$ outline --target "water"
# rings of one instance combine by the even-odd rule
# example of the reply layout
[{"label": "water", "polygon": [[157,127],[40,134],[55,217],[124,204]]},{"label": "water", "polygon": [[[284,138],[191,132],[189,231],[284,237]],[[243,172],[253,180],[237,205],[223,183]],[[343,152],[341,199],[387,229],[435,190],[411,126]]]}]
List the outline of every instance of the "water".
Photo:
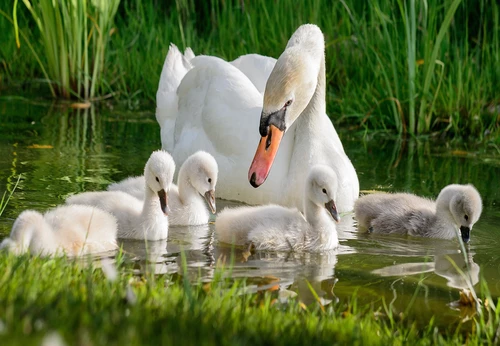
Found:
[{"label": "water", "polygon": [[[217,263],[234,263],[232,277],[246,277],[249,291],[279,288],[284,297],[297,294],[306,304],[316,300],[307,283],[312,286],[324,305],[347,300],[355,293],[360,304],[374,304],[382,309],[383,303],[392,304],[396,312],[407,312],[416,320],[425,323],[434,314],[438,324],[446,325],[463,317],[467,310],[454,307],[451,303],[458,300],[460,289],[473,285],[479,291],[479,278],[485,279],[493,297],[500,297],[500,227],[500,185],[498,181],[500,170],[500,154],[497,148],[482,144],[468,147],[429,141],[403,141],[391,139],[365,139],[349,136],[347,132],[341,135],[345,148],[358,172],[362,190],[409,191],[434,198],[442,187],[450,183],[473,183],[482,195],[484,206],[482,217],[473,229],[471,242],[468,246],[469,269],[456,241],[373,235],[357,232],[351,215],[345,215],[339,227],[340,249],[324,254],[305,254],[265,252],[250,254],[245,250],[218,245],[213,235],[213,224],[196,227],[171,227],[168,242],[122,241],[123,249],[137,272],[182,273],[182,252],[188,266],[187,275],[194,280],[210,281]],[[9,234],[13,221],[22,210],[29,208],[43,211],[62,203],[68,195],[83,191],[104,190],[108,184],[142,172],[144,164],[152,151],[160,147],[159,128],[152,113],[124,113],[113,111],[96,113],[92,110],[75,110],[66,107],[17,101],[0,101],[0,193],[12,191],[20,173],[22,178],[0,221],[0,239]],[[218,200],[218,210],[237,203]]]}]

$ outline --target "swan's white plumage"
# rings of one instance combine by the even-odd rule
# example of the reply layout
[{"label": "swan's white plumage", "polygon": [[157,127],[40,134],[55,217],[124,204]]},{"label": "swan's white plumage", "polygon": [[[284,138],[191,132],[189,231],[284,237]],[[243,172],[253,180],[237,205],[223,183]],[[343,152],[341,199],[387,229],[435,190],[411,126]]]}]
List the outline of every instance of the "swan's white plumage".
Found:
[{"label": "swan's white plumage", "polygon": [[[177,185],[172,184],[168,193],[169,199],[169,225],[200,225],[208,223],[210,217],[210,213],[206,204],[212,204],[215,208],[215,189],[217,182],[218,170],[218,166],[213,156],[206,152],[202,151],[198,151],[189,157],[183,164],[180,169],[177,181]],[[144,200],[144,189],[145,183],[144,176],[128,178],[120,182],[112,184],[108,187],[108,191],[122,191],[131,195],[140,200]],[[203,199],[207,193],[206,202]]]},{"label": "swan's white plumage", "polygon": [[276,59],[271,57],[264,56],[257,54],[247,54],[240,57],[230,62],[234,66],[244,73],[247,77],[254,85],[259,92],[259,93],[264,94],[265,89],[267,81],[276,63]]},{"label": "swan's white plumage", "polygon": [[330,250],[338,247],[339,242],[334,219],[329,214],[325,206],[328,202],[333,203],[337,192],[338,182],[335,172],[329,167],[324,165],[316,165],[311,170],[305,185],[304,202],[305,217],[299,210],[275,205],[270,205],[250,207],[226,208],[217,216],[215,225],[217,238],[220,242],[238,245],[247,245],[252,244],[258,250],[289,251],[304,251],[317,252]]},{"label": "swan's white plumage", "polygon": [[116,249],[117,221],[111,214],[94,207],[78,205],[61,206],[42,214],[32,210],[27,210],[21,213],[15,221],[9,238],[4,239],[0,245],[0,249],[4,248],[17,254],[21,254],[29,251],[33,254],[50,255],[56,254],[61,255],[75,256],[105,252]]},{"label": "swan's white plumage", "polygon": [[[304,25],[299,28],[290,40],[289,45],[295,47],[287,53],[301,54],[302,68],[308,69],[300,75],[310,75],[312,71],[318,73],[317,86],[311,85],[310,93],[316,91],[309,105],[302,115],[290,123],[283,138],[272,168],[265,183],[256,190],[248,182],[248,171],[260,137],[259,131],[260,117],[263,107],[263,80],[280,71],[268,73],[274,63],[273,59],[256,55],[248,55],[229,63],[219,58],[208,56],[197,56],[188,61],[190,68],[185,68],[185,57],[173,46],[169,49],[161,76],[157,96],[157,119],[161,127],[162,147],[172,153],[175,160],[181,165],[192,153],[200,149],[205,150],[214,156],[219,166],[218,197],[241,201],[251,204],[275,203],[302,209],[301,191],[310,166],[319,163],[329,165],[335,170],[339,179],[338,207],[340,211],[351,210],[359,192],[359,185],[356,173],[329,118],[325,113],[324,59],[320,59],[324,51],[324,37],[316,25]],[[276,77],[287,85],[292,82],[285,74]],[[309,58],[318,52],[320,58]],[[176,89],[173,82],[178,80],[180,83]],[[317,48],[312,55],[311,45]],[[300,80],[293,77],[294,82],[300,84]]]},{"label": "swan's white plumage", "polygon": [[[66,204],[79,204],[96,206],[111,213],[116,217],[118,224],[118,237],[122,238],[156,240],[166,239],[168,235],[168,218],[164,213],[169,190],[171,185],[175,169],[175,164],[171,156],[167,152],[159,150],[152,153],[144,169],[145,197],[143,201],[136,198],[122,191],[110,191],[88,192],[81,193],[70,197],[66,200]],[[163,203],[166,203],[163,208],[161,195],[167,196]]]}]

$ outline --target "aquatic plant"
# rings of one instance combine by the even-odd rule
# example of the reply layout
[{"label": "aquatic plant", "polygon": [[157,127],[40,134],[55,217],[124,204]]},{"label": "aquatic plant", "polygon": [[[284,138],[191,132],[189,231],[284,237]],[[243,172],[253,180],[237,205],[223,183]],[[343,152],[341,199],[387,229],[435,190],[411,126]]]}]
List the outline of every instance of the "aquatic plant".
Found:
[{"label": "aquatic plant", "polygon": [[4,191],[4,192],[0,201],[0,215],[1,217],[6,207],[14,192],[18,185],[21,178],[21,174],[19,174],[18,178],[15,184],[10,192],[7,197],[7,191]]},{"label": "aquatic plant", "polygon": [[[41,53],[32,50],[47,80],[52,95],[67,98],[74,96],[87,100],[93,98],[98,90],[104,83],[102,76],[106,50],[114,17],[118,8],[120,0],[96,0],[64,1],[42,0],[33,3],[28,0],[22,0],[24,4],[31,14],[39,30],[44,54],[41,60]],[[16,13],[18,0],[14,1],[14,24],[17,35],[19,29]],[[28,44],[32,46],[27,37],[23,36]],[[16,34],[17,45],[20,46],[19,38]]]}]

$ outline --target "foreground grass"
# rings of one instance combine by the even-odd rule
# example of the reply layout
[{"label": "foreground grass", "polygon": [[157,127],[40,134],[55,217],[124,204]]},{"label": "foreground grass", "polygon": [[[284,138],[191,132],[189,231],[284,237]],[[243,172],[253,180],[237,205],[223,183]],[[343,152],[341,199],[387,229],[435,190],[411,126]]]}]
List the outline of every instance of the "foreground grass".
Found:
[{"label": "foreground grass", "polygon": [[0,333],[3,344],[36,344],[55,332],[70,344],[94,344],[98,345],[121,344],[232,344],[366,344],[383,345],[407,342],[414,344],[449,343],[453,344],[494,342],[499,320],[498,314],[493,313],[488,324],[482,318],[475,322],[474,333],[468,334],[460,331],[460,327],[452,326],[446,331],[437,330],[432,321],[423,329],[406,322],[398,322],[369,308],[356,307],[356,299],[325,308],[318,305],[306,306],[292,299],[285,303],[277,301],[274,293],[245,294],[245,282],[230,283],[219,274],[210,284],[191,284],[183,281],[182,277],[142,275],[134,277],[131,264],[124,264],[119,258],[117,277],[107,276],[98,266],[99,262],[89,265],[64,258],[48,259],[8,256],[0,253]]}]

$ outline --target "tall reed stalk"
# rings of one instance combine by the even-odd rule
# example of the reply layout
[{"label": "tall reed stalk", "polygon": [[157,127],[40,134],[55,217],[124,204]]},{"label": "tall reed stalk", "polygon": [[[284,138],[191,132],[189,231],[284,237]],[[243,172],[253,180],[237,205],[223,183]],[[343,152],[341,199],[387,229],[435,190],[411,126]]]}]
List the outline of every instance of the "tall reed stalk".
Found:
[{"label": "tall reed stalk", "polygon": [[[45,59],[41,62],[38,57],[42,70],[47,71],[52,95],[66,98],[74,97],[86,99],[92,99],[102,87],[103,83],[102,78],[106,48],[108,43],[113,22],[120,0],[80,0],[76,1],[54,0],[42,0],[36,1],[22,0],[35,22],[39,30]],[[17,0],[14,4],[14,23],[17,35],[19,31],[16,14]],[[16,36],[18,46],[20,46],[19,35]],[[33,52],[37,57],[43,54]]]}]

